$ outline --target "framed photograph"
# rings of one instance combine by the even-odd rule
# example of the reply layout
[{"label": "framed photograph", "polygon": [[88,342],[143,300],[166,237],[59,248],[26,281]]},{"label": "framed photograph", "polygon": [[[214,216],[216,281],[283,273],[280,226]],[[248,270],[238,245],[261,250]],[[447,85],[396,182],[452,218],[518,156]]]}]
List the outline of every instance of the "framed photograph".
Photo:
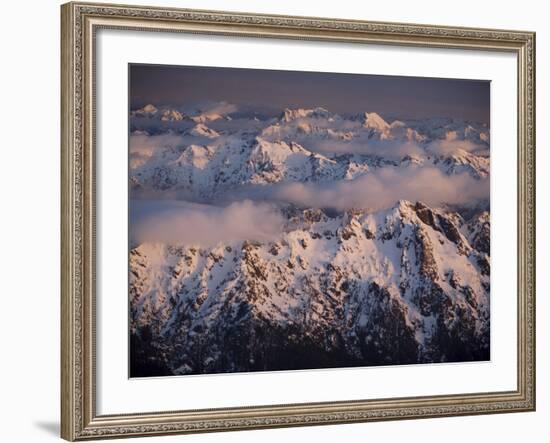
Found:
[{"label": "framed photograph", "polygon": [[82,3],[62,5],[62,438],[73,440],[527,411],[535,410],[535,34],[526,32]]}]

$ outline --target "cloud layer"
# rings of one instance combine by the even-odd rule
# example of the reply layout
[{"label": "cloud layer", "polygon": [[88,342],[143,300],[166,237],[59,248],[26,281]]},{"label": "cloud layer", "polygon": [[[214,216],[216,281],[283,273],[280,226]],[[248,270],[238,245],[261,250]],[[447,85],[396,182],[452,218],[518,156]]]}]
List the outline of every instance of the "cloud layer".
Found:
[{"label": "cloud layer", "polygon": [[178,150],[182,151],[187,147],[193,144],[204,145],[213,143],[211,139],[205,136],[190,134],[191,135],[173,134],[150,135],[144,134],[131,134],[129,140],[130,169],[134,169],[138,168],[152,159],[155,155],[163,153],[163,150]]},{"label": "cloud layer", "polygon": [[268,204],[255,203],[248,200],[233,203],[225,207],[220,207],[177,201],[132,201],[132,243],[137,244],[144,242],[157,242],[177,244],[208,246],[213,246],[219,243],[229,243],[246,240],[268,241],[277,238],[283,228],[283,219],[273,206]]},{"label": "cloud layer", "polygon": [[360,138],[348,141],[344,140],[321,140],[309,146],[307,142],[303,144],[311,150],[324,154],[350,154],[373,155],[383,157],[386,159],[399,160],[408,155],[422,157],[425,151],[416,143],[411,141],[393,140],[367,140],[364,138]]},{"label": "cloud layer", "polygon": [[484,199],[489,197],[489,179],[478,180],[465,173],[448,176],[435,167],[411,167],[407,169],[388,167],[371,172],[353,180],[324,183],[302,183],[298,182],[267,186],[258,186],[240,190],[236,195],[239,199],[249,198],[261,201],[273,201],[291,203],[304,207],[331,208],[342,210],[357,208],[367,209],[373,211],[391,207],[399,200],[422,201],[427,204],[431,205],[464,203],[476,199]]},{"label": "cloud layer", "polygon": [[157,135],[137,134],[132,134],[129,138],[130,169],[134,169],[144,164],[155,154],[155,150],[160,147],[164,147],[175,148],[181,145],[183,140],[181,136],[170,134]]},{"label": "cloud layer", "polygon": [[432,141],[426,146],[426,150],[436,155],[445,156],[459,154],[462,152],[473,153],[477,155],[489,155],[489,146],[480,142],[475,142],[469,139],[460,139],[456,131],[450,131],[446,133],[445,138]]}]

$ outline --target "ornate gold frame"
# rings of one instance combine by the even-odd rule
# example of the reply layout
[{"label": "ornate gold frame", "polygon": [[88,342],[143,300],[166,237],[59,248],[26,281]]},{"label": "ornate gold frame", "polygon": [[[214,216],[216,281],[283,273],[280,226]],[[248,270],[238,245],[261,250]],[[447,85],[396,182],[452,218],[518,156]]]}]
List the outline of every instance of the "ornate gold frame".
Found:
[{"label": "ornate gold frame", "polygon": [[[62,74],[62,194],[61,231],[62,235],[61,368],[61,436],[70,441],[102,438],[342,423],[523,411],[533,411],[535,407],[535,34],[531,32],[464,28],[266,15],[83,3],[69,3],[62,6],[61,70]],[[94,33],[99,28],[198,33],[279,38],[503,51],[516,53],[518,61],[518,377],[516,391],[391,399],[335,402],[169,412],[163,411],[141,414],[97,416],[95,405],[95,282],[94,89]]]}]

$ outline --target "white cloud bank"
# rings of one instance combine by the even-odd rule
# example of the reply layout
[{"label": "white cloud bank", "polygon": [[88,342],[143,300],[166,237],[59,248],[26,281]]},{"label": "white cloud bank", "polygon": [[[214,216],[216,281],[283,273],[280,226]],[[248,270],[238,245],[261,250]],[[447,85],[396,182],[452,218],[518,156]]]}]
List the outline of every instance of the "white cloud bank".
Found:
[{"label": "white cloud bank", "polygon": [[364,138],[361,138],[348,141],[344,140],[321,140],[308,146],[307,140],[303,145],[315,152],[323,154],[349,154],[372,155],[381,157],[392,160],[399,160],[408,155],[420,157],[423,157],[425,151],[416,142],[404,140],[367,140]]},{"label": "white cloud bank", "polygon": [[397,200],[422,201],[430,205],[463,203],[474,199],[489,197],[489,180],[477,180],[466,174],[448,176],[435,168],[425,167],[423,168],[410,168],[406,170],[390,168],[384,168],[351,181],[342,181],[327,186],[296,183],[284,186],[277,194],[278,198],[301,205],[317,207],[333,207],[337,209],[362,208],[377,210],[392,206]]},{"label": "white cloud bank", "polygon": [[[198,131],[193,134],[162,134],[158,135],[138,134],[134,134],[130,135],[129,142],[130,170],[136,169],[153,159],[157,154],[161,154],[167,150],[178,151],[180,152],[192,144],[205,145],[214,143],[210,137],[201,134]],[[164,161],[161,157],[159,161]]]},{"label": "white cloud bank", "polygon": [[283,220],[279,212],[271,205],[246,200],[233,203],[225,207],[220,207],[177,201],[159,201],[155,202],[133,201],[134,220],[131,224],[132,241],[136,243],[149,242],[157,242],[173,244],[212,246],[217,244],[248,240],[267,241],[275,239],[282,232]]},{"label": "white cloud bank", "polygon": [[464,203],[477,199],[489,198],[489,179],[476,179],[467,174],[446,175],[434,167],[423,167],[399,168],[387,167],[366,174],[356,179],[326,183],[303,183],[297,182],[271,186],[259,186],[241,190],[235,195],[239,198],[250,198],[260,201],[274,201],[292,203],[300,206],[320,208],[332,208],[340,210],[359,208],[375,211],[393,206],[398,200],[421,201],[429,205],[452,204]]},{"label": "white cloud bank", "polygon": [[175,148],[182,145],[183,140],[181,136],[172,134],[155,135],[139,134],[131,134],[129,140],[130,169],[134,169],[146,163],[155,153],[158,148]]},{"label": "white cloud bank", "polygon": [[460,139],[456,131],[450,131],[446,133],[445,138],[432,141],[426,147],[427,151],[437,155],[446,156],[464,153],[462,152],[477,154],[489,155],[489,146],[480,142],[478,143],[468,139]]},{"label": "white cloud bank", "polygon": [[[383,168],[353,180],[328,183],[287,183],[279,185],[266,185],[243,189],[233,196],[234,201],[226,206],[217,206],[174,200],[131,200],[131,234],[132,244],[147,242],[208,246],[247,240],[270,241],[277,239],[283,230],[284,220],[274,203],[291,203],[302,207],[323,208],[333,208],[339,210],[358,208],[375,211],[393,206],[398,200],[421,201],[431,206],[436,206],[443,203],[454,204],[464,203],[477,199],[484,199],[489,197],[489,179],[477,180],[466,174],[447,176],[434,167],[417,168]],[[231,201],[231,195],[224,196]]]}]

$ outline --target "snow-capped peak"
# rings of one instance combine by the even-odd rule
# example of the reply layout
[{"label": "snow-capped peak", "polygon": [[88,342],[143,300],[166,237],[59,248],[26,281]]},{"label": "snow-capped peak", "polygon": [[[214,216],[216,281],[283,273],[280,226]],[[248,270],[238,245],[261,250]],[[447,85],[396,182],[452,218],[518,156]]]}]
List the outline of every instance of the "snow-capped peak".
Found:
[{"label": "snow-capped peak", "polygon": [[148,104],[143,107],[133,112],[132,114],[138,116],[145,116],[149,117],[155,115],[158,111],[157,107],[156,107],[152,104]]},{"label": "snow-capped peak", "polygon": [[214,130],[210,128],[208,128],[205,124],[201,123],[199,123],[191,130],[191,134],[197,136],[201,136],[209,138],[214,138],[219,137],[220,134]]},{"label": "snow-capped peak", "polygon": [[390,130],[390,125],[378,114],[374,112],[367,113],[367,111],[364,115],[365,120],[363,126],[366,128],[373,129],[381,133],[386,133]]},{"label": "snow-capped peak", "polygon": [[177,110],[173,109],[166,109],[162,114],[161,120],[164,121],[180,121],[184,119],[184,117],[182,113]]},{"label": "snow-capped peak", "polygon": [[153,105],[151,104],[149,104],[145,106],[141,109],[146,113],[149,113],[154,114],[157,112],[157,108]]},{"label": "snow-capped peak", "polygon": [[287,123],[299,118],[311,117],[316,118],[327,118],[330,116],[330,112],[324,108],[320,107],[317,107],[313,109],[302,109],[304,108],[292,109],[286,108],[281,115],[280,120]]}]

